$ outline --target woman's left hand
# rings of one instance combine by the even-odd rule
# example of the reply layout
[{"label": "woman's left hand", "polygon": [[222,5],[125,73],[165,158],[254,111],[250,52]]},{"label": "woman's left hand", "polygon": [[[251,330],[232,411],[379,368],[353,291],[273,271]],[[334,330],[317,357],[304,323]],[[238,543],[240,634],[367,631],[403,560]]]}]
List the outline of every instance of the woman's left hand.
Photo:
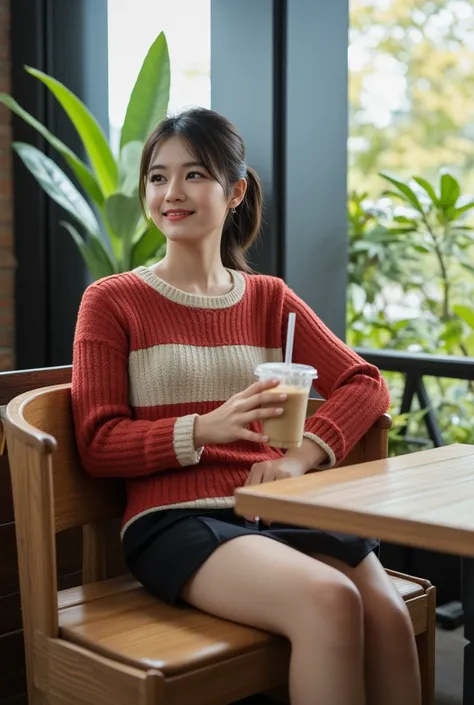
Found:
[{"label": "woman's left hand", "polygon": [[[255,485],[282,479],[301,476],[308,471],[308,464],[303,459],[286,456],[277,459],[260,462],[253,465],[245,483],[245,486]],[[265,524],[270,525],[270,521],[260,517],[260,520]],[[254,521],[255,517],[248,517],[249,521]]]},{"label": "woman's left hand", "polygon": [[[256,485],[277,480],[301,476],[307,472],[312,468],[321,464],[327,460],[327,453],[311,440],[305,438],[300,448],[288,450],[285,455],[277,459],[260,462],[253,465],[244,486]],[[262,518],[263,523],[270,524],[270,522]]]},{"label": "woman's left hand", "polygon": [[303,459],[286,456],[283,457],[254,464],[251,469],[244,486],[254,485],[292,477],[297,477],[307,472],[309,468],[307,464]]}]

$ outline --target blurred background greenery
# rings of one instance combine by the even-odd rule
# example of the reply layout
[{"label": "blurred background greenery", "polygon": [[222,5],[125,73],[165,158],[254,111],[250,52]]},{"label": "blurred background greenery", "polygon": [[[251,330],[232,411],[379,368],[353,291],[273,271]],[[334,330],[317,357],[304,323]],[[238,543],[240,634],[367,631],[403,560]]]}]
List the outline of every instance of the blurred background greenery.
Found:
[{"label": "blurred background greenery", "polygon": [[[474,190],[474,6],[470,0],[351,0],[349,67],[350,129],[349,142],[349,232],[350,240],[347,336],[349,345],[474,357],[474,238],[473,234]],[[468,381],[429,378],[424,381],[445,443],[474,443],[474,384]],[[392,455],[420,449],[406,442],[400,432],[408,420],[410,436],[427,437],[422,412],[415,406],[408,418],[397,415],[405,382],[398,373],[384,373],[390,385],[395,416],[390,449]]]},{"label": "blurred background greenery", "polygon": [[377,175],[380,170],[395,171],[402,179],[416,173],[433,180],[441,167],[449,168],[462,182],[465,190],[474,192],[474,6],[471,0],[350,0],[349,93],[350,114],[349,165],[349,189],[376,191],[382,187]]}]

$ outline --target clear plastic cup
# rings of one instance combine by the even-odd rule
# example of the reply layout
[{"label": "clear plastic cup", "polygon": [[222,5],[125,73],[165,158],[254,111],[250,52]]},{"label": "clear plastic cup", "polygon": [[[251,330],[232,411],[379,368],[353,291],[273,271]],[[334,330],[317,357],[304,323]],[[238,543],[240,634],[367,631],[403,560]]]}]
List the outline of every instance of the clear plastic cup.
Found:
[{"label": "clear plastic cup", "polygon": [[[272,363],[261,363],[255,370],[255,375],[261,380],[280,379],[280,385],[268,391],[275,394],[275,402],[266,406],[277,406],[284,409],[283,414],[277,417],[262,420],[263,433],[269,438],[268,444],[273,447],[288,449],[301,446],[303,437],[309,393],[314,379],[318,376],[316,369],[310,366],[298,364]],[[285,401],[278,400],[278,396],[284,392],[288,395]]]}]

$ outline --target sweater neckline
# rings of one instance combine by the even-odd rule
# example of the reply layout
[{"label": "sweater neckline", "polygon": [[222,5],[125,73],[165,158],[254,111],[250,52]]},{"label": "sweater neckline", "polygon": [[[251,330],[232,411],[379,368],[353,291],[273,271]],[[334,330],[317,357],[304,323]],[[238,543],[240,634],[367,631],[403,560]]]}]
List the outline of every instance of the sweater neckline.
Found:
[{"label": "sweater neckline", "polygon": [[216,296],[205,296],[182,291],[162,279],[152,272],[150,268],[143,266],[139,266],[133,270],[134,274],[157,292],[166,298],[176,303],[189,307],[209,309],[222,309],[230,307],[237,303],[242,299],[245,292],[246,285],[245,278],[241,272],[236,270],[227,269],[231,276],[233,281],[233,287],[228,293]]}]

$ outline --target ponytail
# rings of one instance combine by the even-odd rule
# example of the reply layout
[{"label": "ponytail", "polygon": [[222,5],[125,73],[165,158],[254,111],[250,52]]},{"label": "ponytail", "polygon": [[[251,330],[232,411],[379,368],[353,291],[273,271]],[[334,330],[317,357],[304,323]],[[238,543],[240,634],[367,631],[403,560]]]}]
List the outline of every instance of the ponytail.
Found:
[{"label": "ponytail", "polygon": [[235,213],[229,211],[223,230],[221,245],[221,256],[223,264],[227,268],[252,273],[252,269],[247,262],[245,253],[248,249],[257,239],[260,233],[262,217],[262,208],[263,200],[261,182],[256,172],[248,166],[246,175],[247,183],[247,189],[243,200],[235,210]]}]

